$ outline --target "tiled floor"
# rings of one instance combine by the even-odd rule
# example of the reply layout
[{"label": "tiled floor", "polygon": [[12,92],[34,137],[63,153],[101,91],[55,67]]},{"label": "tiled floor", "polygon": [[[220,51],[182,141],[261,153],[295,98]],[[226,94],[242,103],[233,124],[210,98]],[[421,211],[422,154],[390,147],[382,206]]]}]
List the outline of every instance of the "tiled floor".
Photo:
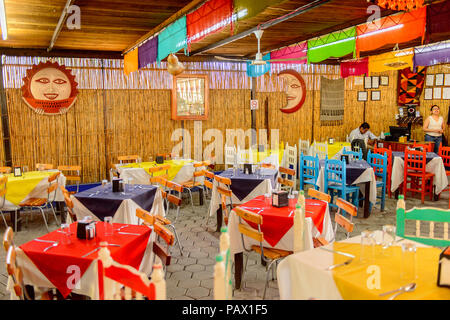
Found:
[{"label": "tiled floor", "polygon": [[[215,219],[210,219],[208,228],[205,227],[205,219],[208,200],[205,206],[195,206],[196,213],[192,213],[191,205],[185,202],[176,225],[183,247],[184,256],[181,256],[177,246],[172,247],[172,264],[168,267],[166,277],[168,299],[213,299],[213,269],[219,245],[219,233],[214,232],[215,228]],[[249,299],[261,299],[266,275],[265,268],[261,265],[259,255],[253,254],[248,262],[246,271],[244,275],[242,290],[234,290],[234,299],[244,300]],[[376,207],[368,219],[356,218],[354,235],[358,235],[363,229],[379,229],[386,224],[395,224],[395,217],[396,199],[387,199],[386,210],[381,213]],[[41,216],[37,214],[23,226],[22,231],[15,234],[15,244],[19,245],[47,233]],[[0,299],[9,299],[5,289],[7,278],[3,261],[0,265]],[[266,299],[280,299],[276,281],[271,281],[268,289]],[[444,194],[439,202],[426,201],[425,206],[448,208],[448,195]],[[417,206],[422,206],[419,199],[407,199],[407,209]],[[57,226],[52,218],[50,218],[50,227],[53,231]],[[0,250],[0,262],[5,260],[4,250]],[[344,233],[338,233],[337,240],[344,239]],[[0,234],[3,235],[5,228],[2,222],[0,228]],[[194,203],[198,205],[198,197],[194,192]]]}]

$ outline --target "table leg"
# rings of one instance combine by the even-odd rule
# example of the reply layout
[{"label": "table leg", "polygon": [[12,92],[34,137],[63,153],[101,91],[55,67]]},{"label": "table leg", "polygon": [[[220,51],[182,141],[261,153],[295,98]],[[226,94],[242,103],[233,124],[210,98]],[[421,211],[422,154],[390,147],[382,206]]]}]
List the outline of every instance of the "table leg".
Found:
[{"label": "table leg", "polygon": [[236,253],[234,256],[235,268],[235,289],[240,289],[243,270],[243,254],[241,251],[240,253]]},{"label": "table leg", "polygon": [[204,194],[203,196],[204,191],[203,188],[199,188],[199,205],[202,206],[203,206],[204,202]]},{"label": "table leg", "polygon": [[364,218],[368,218],[370,215],[370,182],[366,182],[365,185],[365,191],[364,208]]},{"label": "table leg", "polygon": [[222,225],[223,215],[221,206],[220,206],[216,213],[217,219],[217,227],[216,232],[220,232]]},{"label": "table leg", "polygon": [[[10,219],[14,233],[15,232],[21,231],[21,224],[20,211],[17,211],[17,213],[14,211],[10,211]],[[17,221],[17,230],[15,229],[16,223],[16,219]]]}]

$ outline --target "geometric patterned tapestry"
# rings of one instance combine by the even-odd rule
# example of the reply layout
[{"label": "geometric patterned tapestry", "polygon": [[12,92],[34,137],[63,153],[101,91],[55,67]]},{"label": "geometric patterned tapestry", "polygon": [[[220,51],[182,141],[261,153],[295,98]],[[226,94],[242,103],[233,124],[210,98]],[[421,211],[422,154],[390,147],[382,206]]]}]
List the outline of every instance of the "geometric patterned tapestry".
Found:
[{"label": "geometric patterned tapestry", "polygon": [[418,107],[420,104],[420,96],[424,86],[424,81],[425,77],[426,67],[419,66],[416,73],[412,72],[409,67],[398,71],[398,105],[401,106],[408,104],[416,104]]}]

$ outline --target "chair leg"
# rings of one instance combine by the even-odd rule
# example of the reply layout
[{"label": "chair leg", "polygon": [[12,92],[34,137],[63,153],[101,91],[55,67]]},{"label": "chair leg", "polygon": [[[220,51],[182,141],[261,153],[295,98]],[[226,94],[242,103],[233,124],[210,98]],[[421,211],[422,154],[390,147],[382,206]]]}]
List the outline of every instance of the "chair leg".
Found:
[{"label": "chair leg", "polygon": [[[3,210],[2,212],[0,209],[0,215],[1,213],[5,226],[5,228],[8,228],[8,225],[4,216]],[[13,230],[18,230],[16,228]],[[16,215],[16,219],[17,221],[17,217]]]},{"label": "chair leg", "polygon": [[195,213],[195,209],[194,208],[192,194],[191,189],[187,189],[189,193],[191,201],[192,211],[194,213]]},{"label": "chair leg", "polygon": [[46,217],[45,218],[45,214],[42,208],[39,208],[39,210],[40,210],[46,226],[48,233],[49,231],[49,230]]},{"label": "chair leg", "polygon": [[55,221],[57,225],[59,224],[58,221],[56,214],[56,213],[53,206],[51,202],[50,203],[51,209],[54,217],[55,219]]},{"label": "chair leg", "polygon": [[178,234],[174,225],[172,224],[169,225],[174,232],[175,236],[175,238],[177,242],[180,252],[181,256],[183,256],[183,253],[181,244],[179,239]]},{"label": "chair leg", "polygon": [[263,300],[265,299],[266,291],[268,285],[268,281],[271,269],[273,265],[277,260],[273,260],[268,266],[268,269],[266,275],[266,281],[263,294]]}]

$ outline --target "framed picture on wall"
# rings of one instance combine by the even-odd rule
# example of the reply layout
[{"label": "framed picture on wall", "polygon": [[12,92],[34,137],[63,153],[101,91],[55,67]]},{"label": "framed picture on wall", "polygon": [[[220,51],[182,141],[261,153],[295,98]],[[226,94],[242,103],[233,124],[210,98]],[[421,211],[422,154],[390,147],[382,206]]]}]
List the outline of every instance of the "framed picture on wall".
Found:
[{"label": "framed picture on wall", "polygon": [[378,89],[379,87],[380,79],[381,78],[377,76],[373,76],[372,79],[372,89]]},{"label": "framed picture on wall", "polygon": [[450,98],[450,87],[445,87],[443,88],[442,99],[449,100]]},{"label": "framed picture on wall", "polygon": [[207,75],[187,74],[185,75],[173,76],[172,100],[171,102],[172,120],[208,120],[208,102],[209,80]]},{"label": "framed picture on wall", "polygon": [[442,88],[433,88],[433,99],[441,99],[442,97]]},{"label": "framed picture on wall", "polygon": [[424,93],[424,99],[427,100],[432,100],[433,98],[433,89],[431,88],[425,88]]},{"label": "framed picture on wall", "polygon": [[357,100],[358,101],[367,101],[368,99],[368,92],[366,91],[358,91]]},{"label": "framed picture on wall", "polygon": [[372,81],[371,77],[365,77],[364,80],[364,88],[367,89],[371,89],[372,87]]},{"label": "framed picture on wall", "polygon": [[440,73],[442,74],[436,74],[435,77],[435,84],[436,86],[440,86],[444,85],[444,74]]},{"label": "framed picture on wall", "polygon": [[355,77],[354,80],[354,84],[357,85],[363,85],[364,81],[364,78],[362,77]]},{"label": "framed picture on wall", "polygon": [[389,77],[387,76],[381,76],[380,79],[380,84],[383,86],[388,86],[389,84]]},{"label": "framed picture on wall", "polygon": [[371,100],[374,101],[380,101],[381,99],[381,91],[372,91],[371,94]]},{"label": "framed picture on wall", "polygon": [[450,86],[450,73],[446,74],[445,73],[445,77],[444,84],[446,86]]},{"label": "framed picture on wall", "polygon": [[426,86],[434,86],[434,74],[429,74],[427,75],[426,76]]}]

